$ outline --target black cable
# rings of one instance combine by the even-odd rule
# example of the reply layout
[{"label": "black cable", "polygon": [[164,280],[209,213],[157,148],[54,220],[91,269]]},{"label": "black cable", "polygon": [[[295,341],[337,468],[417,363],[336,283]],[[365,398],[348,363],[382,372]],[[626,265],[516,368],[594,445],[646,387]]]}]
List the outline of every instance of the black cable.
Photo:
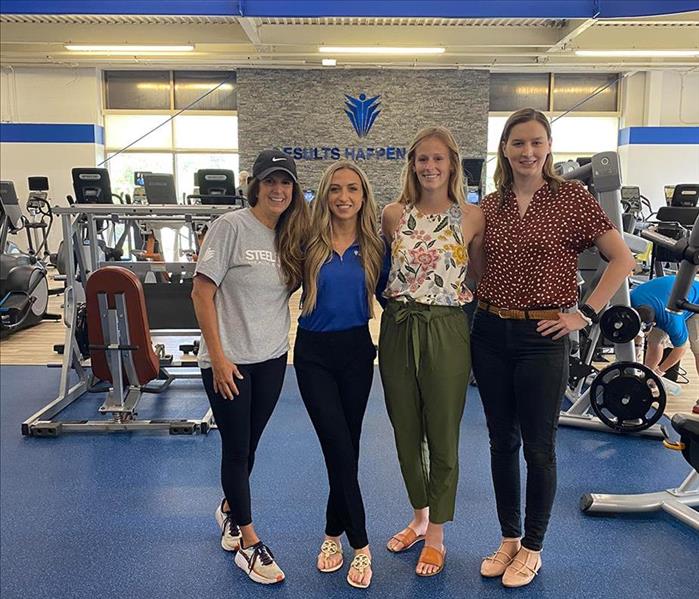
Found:
[{"label": "black cable", "polygon": [[119,150],[98,164],[98,167],[103,165],[116,156],[122,153],[161,127],[170,122],[175,118],[212,93],[218,89],[230,79],[236,76],[235,71],[213,88],[195,100],[185,107],[181,109],[165,121],[135,140]]},{"label": "black cable", "polygon": [[621,81],[622,77],[617,76],[617,78],[611,81],[605,85],[595,90],[592,94],[588,96],[560,115],[551,121],[551,125],[561,118],[565,116],[580,106],[601,93],[611,86],[617,84]]}]

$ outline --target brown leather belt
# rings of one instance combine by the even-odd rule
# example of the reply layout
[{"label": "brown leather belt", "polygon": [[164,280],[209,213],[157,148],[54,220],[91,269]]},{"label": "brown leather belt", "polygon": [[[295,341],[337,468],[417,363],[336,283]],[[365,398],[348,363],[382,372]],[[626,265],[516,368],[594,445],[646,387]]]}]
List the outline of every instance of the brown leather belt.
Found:
[{"label": "brown leather belt", "polygon": [[489,313],[494,314],[504,319],[531,320],[558,320],[558,314],[562,311],[556,308],[546,309],[540,309],[524,310],[500,308],[484,301],[478,301],[478,307],[483,310]]}]

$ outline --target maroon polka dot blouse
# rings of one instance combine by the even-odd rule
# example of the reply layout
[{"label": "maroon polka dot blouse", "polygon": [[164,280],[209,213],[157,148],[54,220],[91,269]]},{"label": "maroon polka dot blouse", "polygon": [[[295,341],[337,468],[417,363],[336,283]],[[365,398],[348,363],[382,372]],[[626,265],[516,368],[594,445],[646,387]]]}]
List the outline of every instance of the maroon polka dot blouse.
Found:
[{"label": "maroon polka dot blouse", "polygon": [[577,284],[577,255],[594,244],[594,240],[614,227],[595,198],[579,183],[571,181],[562,183],[557,193],[553,193],[547,183],[536,191],[523,218],[520,217],[514,193],[509,190],[501,207],[499,192],[487,195],[481,204],[486,220],[484,244],[486,268],[477,289],[477,298],[501,308],[520,309],[567,307],[575,305],[578,299]]}]

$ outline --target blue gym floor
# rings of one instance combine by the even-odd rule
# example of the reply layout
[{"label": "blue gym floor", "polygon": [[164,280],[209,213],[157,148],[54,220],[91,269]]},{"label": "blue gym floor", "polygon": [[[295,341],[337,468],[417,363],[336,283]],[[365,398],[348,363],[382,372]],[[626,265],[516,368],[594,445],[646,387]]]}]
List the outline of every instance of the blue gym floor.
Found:
[{"label": "blue gym floor", "polygon": [[[699,534],[664,514],[588,517],[579,512],[578,501],[583,492],[643,492],[678,486],[690,469],[679,453],[665,450],[659,441],[561,427],[558,446],[559,487],[540,574],[528,588],[512,591],[478,575],[480,559],[497,545],[499,535],[489,473],[487,435],[477,390],[471,387],[462,426],[461,471],[456,519],[446,530],[447,558],[444,573],[427,580],[413,574],[418,549],[396,556],[385,551],[384,542],[410,518],[377,372],[365,422],[360,470],[374,564],[374,580],[368,592],[351,589],[345,581],[346,567],[334,574],[320,574],[314,564],[321,539],[327,484],[320,449],[297,390],[293,369],[289,368],[282,396],[261,443],[252,482],[254,516],[259,534],[270,546],[288,578],[280,585],[265,588],[250,581],[221,548],[213,513],[220,498],[218,432],[206,436],[172,437],[166,434],[112,434],[66,435],[56,438],[22,438],[19,423],[55,397],[60,371],[43,367],[6,366],[1,368],[0,436],[0,593],[4,599],[34,597],[75,598],[272,597],[405,597],[508,596],[550,598],[695,597],[699,586]],[[140,417],[200,417],[208,408],[199,382],[176,382],[167,394],[144,397]],[[95,397],[65,411],[61,418],[94,418],[99,402]]]}]

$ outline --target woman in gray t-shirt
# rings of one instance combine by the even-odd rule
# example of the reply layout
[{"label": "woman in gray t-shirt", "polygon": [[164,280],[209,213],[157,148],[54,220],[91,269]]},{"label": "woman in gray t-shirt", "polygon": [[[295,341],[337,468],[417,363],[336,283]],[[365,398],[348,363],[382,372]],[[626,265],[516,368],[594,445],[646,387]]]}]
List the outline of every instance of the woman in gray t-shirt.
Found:
[{"label": "woman in gray t-shirt", "polygon": [[214,514],[222,530],[221,545],[225,550],[236,551],[235,562],[252,580],[264,584],[280,582],[284,577],[269,548],[260,541],[252,524],[249,479],[258,442],[278,400],[286,368],[290,319],[288,304],[290,294],[300,286],[302,277],[302,239],[306,232],[308,219],[306,203],[297,180],[296,167],[292,158],[278,150],[265,150],[257,157],[253,169],[253,180],[248,191],[248,200],[251,207],[229,213],[216,220],[205,238],[197,264],[192,298],[203,337],[198,358],[203,382],[222,440],[221,477],[224,497]]}]

